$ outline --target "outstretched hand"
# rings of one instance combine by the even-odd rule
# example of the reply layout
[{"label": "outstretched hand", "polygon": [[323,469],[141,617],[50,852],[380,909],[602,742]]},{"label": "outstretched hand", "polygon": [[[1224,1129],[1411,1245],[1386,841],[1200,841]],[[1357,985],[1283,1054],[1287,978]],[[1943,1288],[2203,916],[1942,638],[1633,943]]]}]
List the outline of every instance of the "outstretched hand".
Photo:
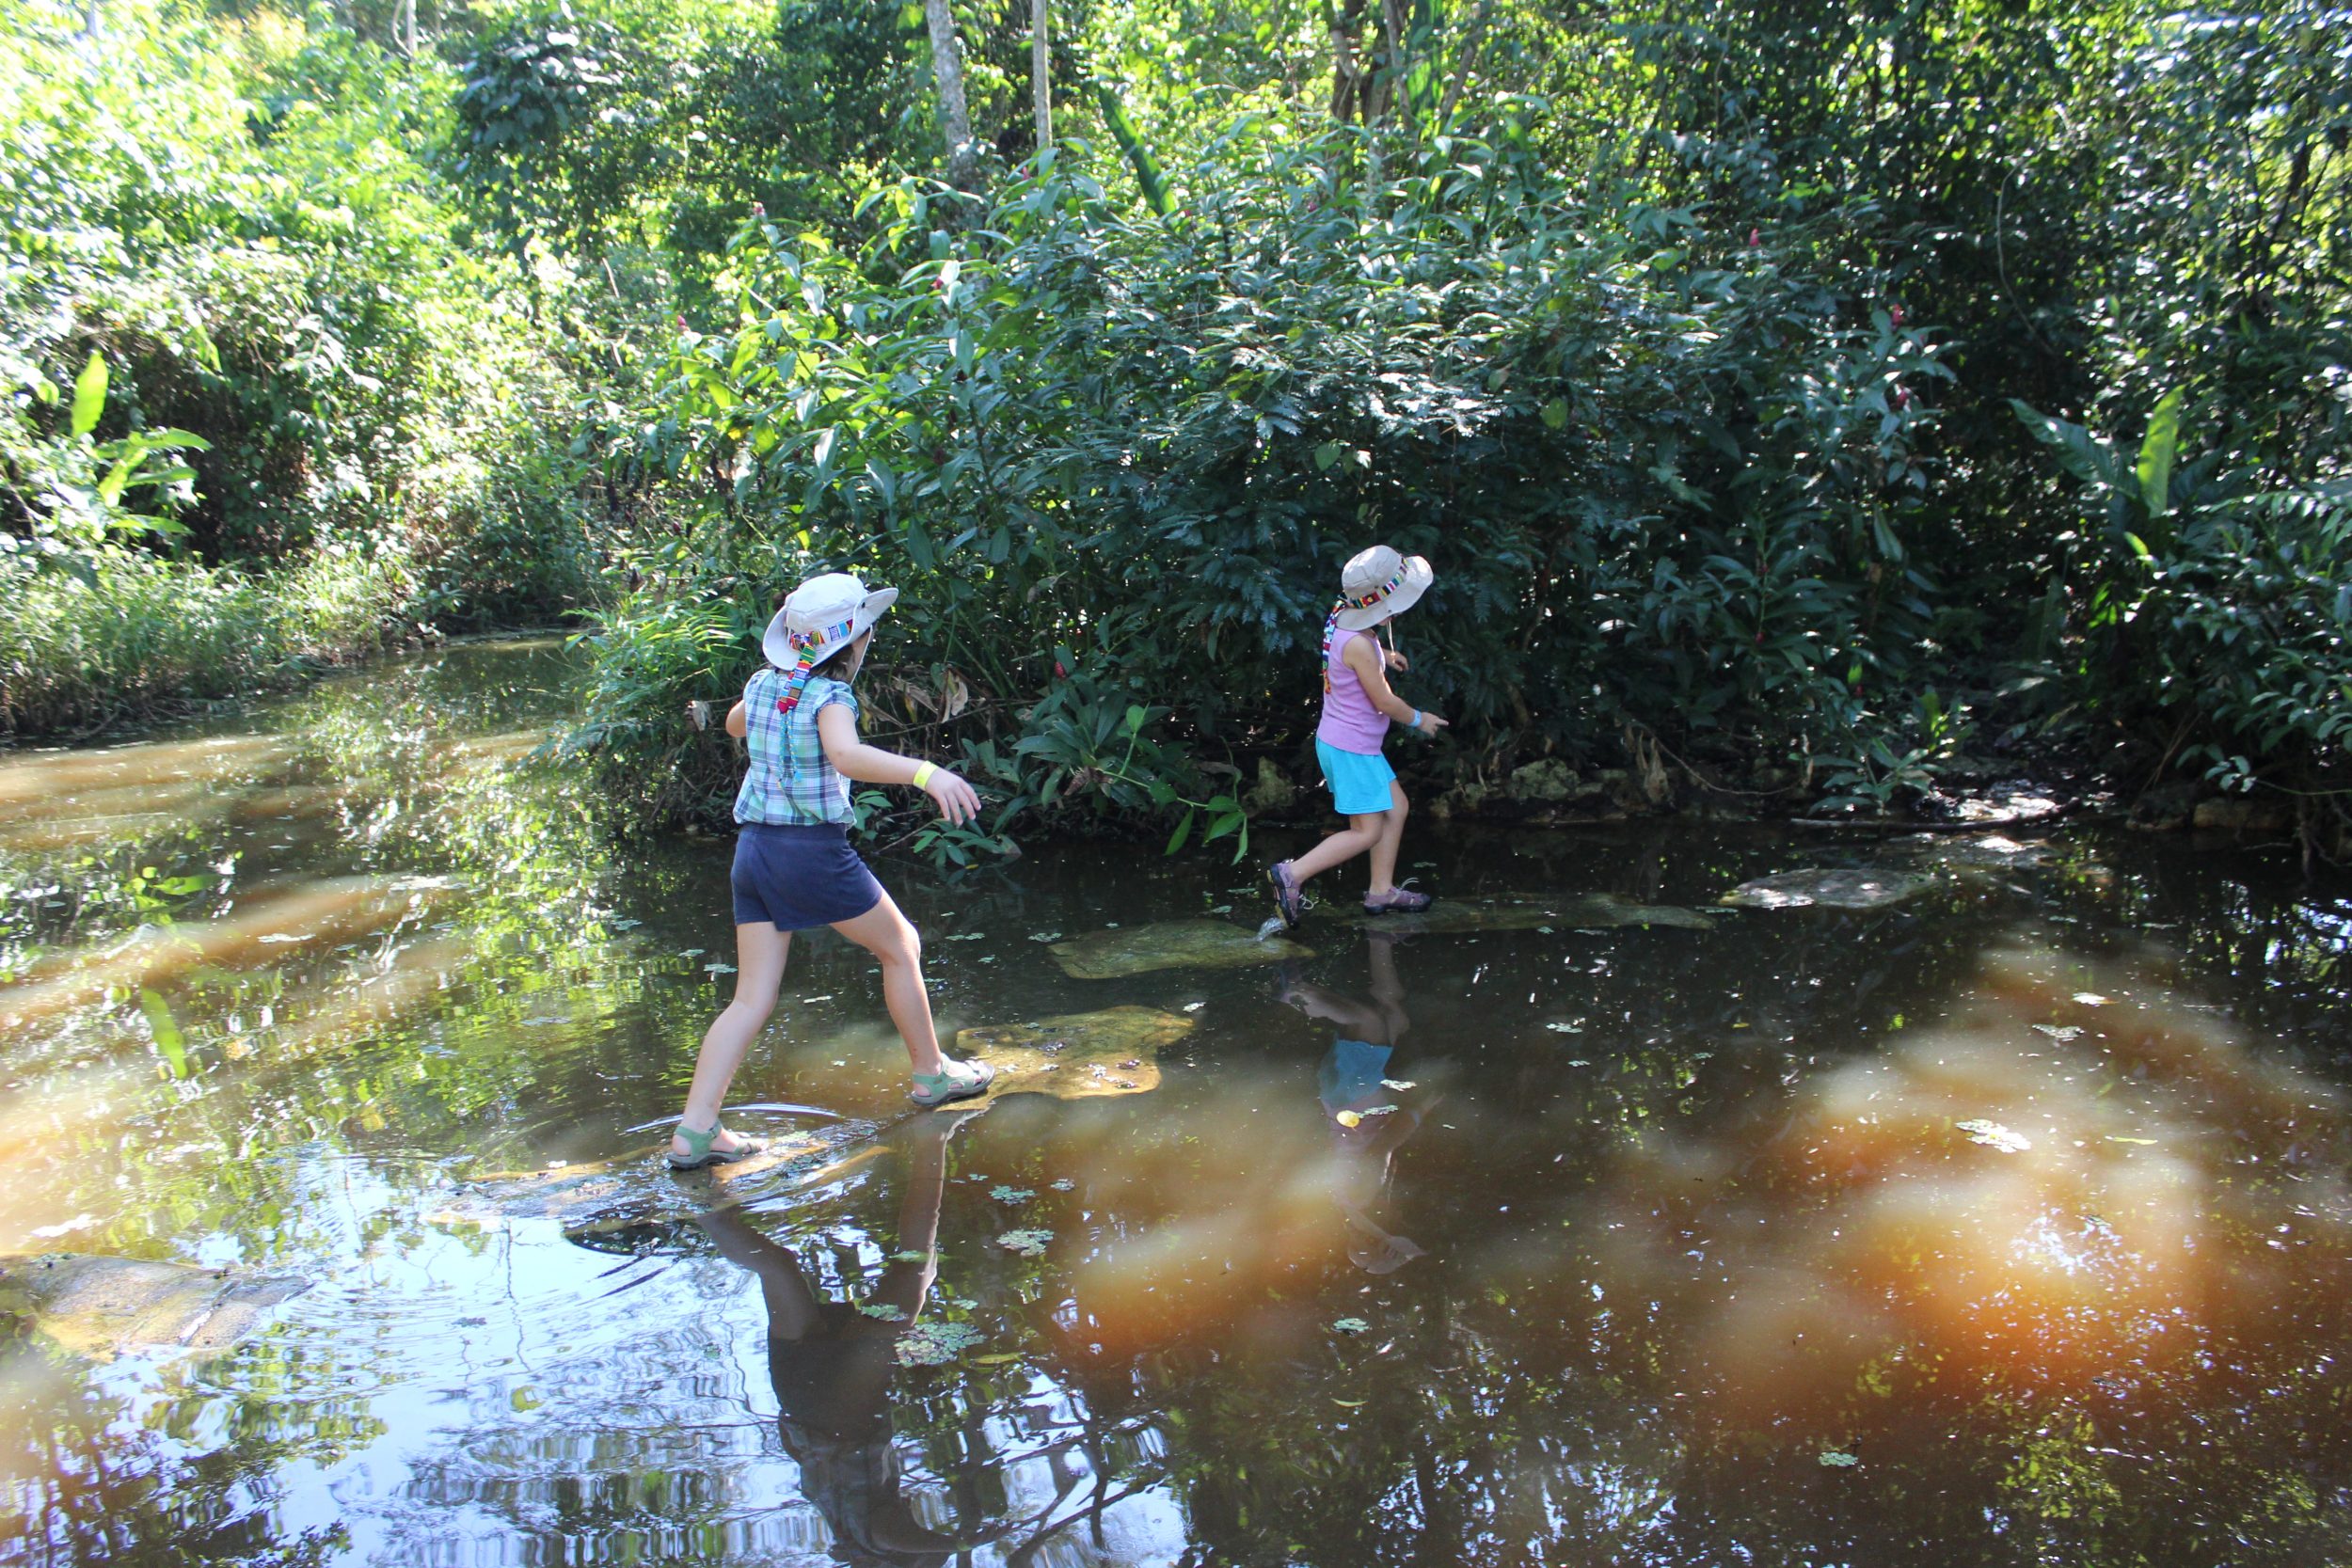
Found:
[{"label": "outstretched hand", "polygon": [[1392,648],[1384,650],[1384,658],[1388,669],[1399,672],[1409,671],[1409,661],[1406,656]]},{"label": "outstretched hand", "polygon": [[1449,726],[1450,721],[1432,711],[1422,709],[1420,723],[1416,726],[1422,734],[1433,736],[1438,731]]},{"label": "outstretched hand", "polygon": [[979,798],[972,786],[959,775],[946,769],[935,768],[924,787],[939,808],[942,817],[952,825],[961,825],[976,819],[980,808]]}]

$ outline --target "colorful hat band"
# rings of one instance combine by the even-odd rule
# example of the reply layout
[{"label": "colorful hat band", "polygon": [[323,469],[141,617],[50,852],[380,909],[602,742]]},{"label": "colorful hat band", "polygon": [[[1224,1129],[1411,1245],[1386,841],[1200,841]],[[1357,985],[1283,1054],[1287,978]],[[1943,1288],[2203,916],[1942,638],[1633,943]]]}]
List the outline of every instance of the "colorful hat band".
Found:
[{"label": "colorful hat band", "polygon": [[1382,585],[1360,597],[1349,598],[1343,594],[1339,603],[1338,610],[1359,610],[1367,609],[1390,596],[1405,583],[1406,570],[1401,566],[1399,572]]},{"label": "colorful hat band", "polygon": [[1338,631],[1338,617],[1346,610],[1368,609],[1391,596],[1406,581],[1406,570],[1401,565],[1397,574],[1381,586],[1359,597],[1350,597],[1343,593],[1327,618],[1322,639],[1322,677],[1324,692],[1327,695],[1331,689],[1329,659],[1333,641]]},{"label": "colorful hat band", "polygon": [[[794,669],[788,673],[787,689],[776,705],[780,718],[787,718],[796,709],[816,659],[850,633],[855,622],[854,614],[850,620],[810,632],[787,631],[787,646],[799,651],[799,658]],[[787,743],[782,750],[787,768],[792,768],[791,748]]]}]

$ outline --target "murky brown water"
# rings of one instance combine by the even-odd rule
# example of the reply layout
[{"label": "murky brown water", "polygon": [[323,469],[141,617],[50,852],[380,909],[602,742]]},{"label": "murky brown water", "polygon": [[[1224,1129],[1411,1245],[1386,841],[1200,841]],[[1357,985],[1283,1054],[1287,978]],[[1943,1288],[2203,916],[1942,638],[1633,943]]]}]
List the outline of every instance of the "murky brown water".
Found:
[{"label": "murky brown water", "polygon": [[[1765,831],[1661,825],[1528,837],[1416,831],[1408,854],[1441,895],[1530,895],[1528,921],[1389,938],[1318,917],[1288,962],[1072,979],[1049,941],[1260,907],[1236,868],[1111,847],[1053,847],[957,881],[897,863],[883,876],[923,928],[944,1024],[984,1028],[1030,1086],[971,1117],[905,1115],[900,1053],[864,957],[827,938],[805,943],[729,1120],[777,1140],[776,1158],[722,1183],[667,1178],[650,1155],[729,974],[723,844],[600,845],[562,767],[532,756],[566,707],[566,661],[552,645],[476,644],[331,685],[234,726],[103,749],[0,757],[0,1254],[1,1562],[1149,1564],[2313,1563],[2352,1560],[2352,1424],[2338,1359],[2352,1352],[2350,888],[2244,854],[2094,834],[1830,846]],[[1810,864],[1932,873],[1928,892],[1891,910],[1710,910],[1740,880]],[[1589,894],[1708,913],[1704,927],[1574,925]],[[55,1251],[225,1269],[210,1274],[24,1260]]]}]

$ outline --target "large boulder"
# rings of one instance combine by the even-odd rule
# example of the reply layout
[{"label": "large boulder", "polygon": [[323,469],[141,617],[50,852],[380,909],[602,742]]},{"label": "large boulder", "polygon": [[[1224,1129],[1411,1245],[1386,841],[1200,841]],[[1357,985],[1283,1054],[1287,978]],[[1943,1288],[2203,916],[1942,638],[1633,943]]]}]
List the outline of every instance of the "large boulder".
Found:
[{"label": "large boulder", "polygon": [[1509,777],[1508,791],[1513,800],[1530,802],[1555,803],[1576,799],[1583,790],[1577,773],[1565,762],[1554,757],[1530,763],[1514,770]]}]

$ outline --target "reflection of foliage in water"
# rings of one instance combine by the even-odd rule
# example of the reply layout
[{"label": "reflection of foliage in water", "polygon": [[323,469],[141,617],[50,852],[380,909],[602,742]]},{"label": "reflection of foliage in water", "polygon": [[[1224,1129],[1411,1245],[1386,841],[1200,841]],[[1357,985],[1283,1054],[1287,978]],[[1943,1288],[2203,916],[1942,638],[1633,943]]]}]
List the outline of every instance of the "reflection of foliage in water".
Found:
[{"label": "reflection of foliage in water", "polygon": [[[1311,1063],[1328,1042],[1270,999],[1270,977],[1176,972],[1119,983],[1066,981],[1029,935],[1197,913],[1213,898],[1190,871],[1062,852],[948,882],[890,867],[883,878],[933,941],[934,975],[969,990],[977,1024],[1119,1003],[1208,1006],[1157,1092],[1071,1105],[1010,1099],[963,1133],[941,1220],[941,1279],[922,1319],[981,1335],[956,1363],[898,1373],[890,1415],[915,1485],[962,1528],[1014,1518],[1005,1551],[1057,1529],[1037,1561],[1084,1544],[1090,1512],[1140,1489],[1173,1499],[1196,1559],[1257,1562],[1885,1560],[1898,1534],[1963,1561],[2282,1561],[2337,1556],[2329,1501],[2352,1470],[2328,1364],[2342,1338],[2305,1313],[2270,1345],[2219,1342],[2198,1378],[2153,1369],[2067,1390],[1951,1376],[1895,1355],[1766,1417],[1726,1411],[1690,1343],[1692,1315],[1732,1289],[1704,1268],[1638,1291],[1603,1245],[1628,1146],[1720,1140],[1943,1019],[1971,991],[1979,953],[2016,931],[2096,965],[2154,943],[2179,954],[2162,989],[2228,1006],[2263,1057],[2332,1079],[2347,1053],[2340,905],[2161,845],[2072,836],[2033,863],[1972,864],[1934,844],[1833,846],[1665,826],[1624,828],[1606,844],[1470,834],[1431,841],[1449,892],[1601,888],[1646,903],[1699,905],[1743,879],[1805,863],[1938,869],[1937,890],[1896,911],[1725,913],[1708,931],[1484,932],[1400,943],[1413,1020],[1395,1066],[1429,1116],[1397,1160],[1394,1223],[1428,1254],[1375,1278],[1349,1265]],[[613,1231],[577,1298],[551,1284],[564,1243],[521,1227],[450,1233],[422,1223],[452,1170],[605,1157],[645,1139],[621,1128],[667,1108],[714,990],[691,946],[723,940],[723,868],[716,854],[604,845],[586,828],[565,772],[529,756],[562,683],[487,656],[469,673],[448,658],[321,690],[280,711],[265,790],[327,786],[294,822],[213,811],[117,847],[6,856],[0,875],[34,886],[87,859],[80,904],[9,903],[0,940],[102,946],[162,913],[188,927],[332,876],[427,881],[426,907],[350,943],[286,944],[286,962],[199,967],[157,989],[183,1037],[181,1077],[134,995],[119,994],[5,1041],[9,1070],[42,1105],[101,1074],[110,1108],[27,1162],[20,1225],[98,1213],[64,1245],[277,1262],[363,1260],[386,1293],[311,1298],[290,1325],[198,1375],[9,1371],[6,1430],[58,1433],[88,1461],[25,1490],[50,1462],[10,1440],[0,1450],[13,1496],[75,1543],[108,1538],[188,1560],[297,1560],[335,1553],[226,1499],[316,1485],[307,1469],[349,1455],[400,1476],[368,1527],[422,1548],[463,1513],[484,1548],[528,1534],[612,1557],[693,1537],[749,1559],[787,1549],[744,1506],[788,1490],[761,1389],[733,1390],[715,1419],[703,1370],[758,1311],[755,1293],[675,1237]],[[888,1159],[758,1211],[841,1301],[858,1303],[898,1242],[886,1216],[898,1168]],[[549,1355],[455,1375],[437,1366],[501,1269],[546,1291]],[[1217,1243],[1215,1266],[1110,1287],[1098,1266],[1126,1244],[1197,1233]],[[453,1402],[447,1433],[405,1445],[372,1391],[392,1379]],[[841,990],[880,1022],[854,958],[796,955],[794,992]],[[775,1047],[829,1103],[825,1061],[850,1052],[795,1020]],[[2292,1180],[2259,1121],[2235,1128],[2249,1184]],[[1361,941],[1331,935],[1311,973],[1335,989],[1361,984]],[[233,855],[225,885],[174,895],[163,883]],[[476,1296],[410,1295],[415,1272],[469,1279]],[[1033,1259],[993,1244],[1013,1227],[1052,1233]]]},{"label": "reflection of foliage in water", "polygon": [[[330,948],[293,939],[233,963],[204,963],[154,989],[183,1043],[144,1085],[118,1076],[128,1101],[75,1133],[84,1150],[111,1146],[129,1128],[130,1164],[61,1169],[55,1202],[120,1215],[103,1232],[78,1238],[138,1251],[217,1229],[264,1253],[296,1247],[304,1226],[264,1156],[311,1139],[434,1148],[483,1115],[561,1100],[548,1085],[639,997],[633,986],[612,987],[611,855],[587,826],[564,772],[531,756],[562,696],[563,665],[542,656],[485,660],[459,655],[323,688],[276,716],[284,752],[241,791],[277,802],[305,789],[295,823],[244,821],[234,810],[122,847],[0,863],[0,874],[18,887],[59,886],[72,925],[56,935],[101,951],[142,923],[186,930],[335,876],[379,878],[398,895],[407,877],[424,891],[406,911]],[[118,990],[62,1018],[52,1033],[9,1042],[20,1064],[95,1056],[121,1069],[121,1042],[155,1033],[136,993]],[[20,920],[12,951],[38,958],[40,944]]]}]

